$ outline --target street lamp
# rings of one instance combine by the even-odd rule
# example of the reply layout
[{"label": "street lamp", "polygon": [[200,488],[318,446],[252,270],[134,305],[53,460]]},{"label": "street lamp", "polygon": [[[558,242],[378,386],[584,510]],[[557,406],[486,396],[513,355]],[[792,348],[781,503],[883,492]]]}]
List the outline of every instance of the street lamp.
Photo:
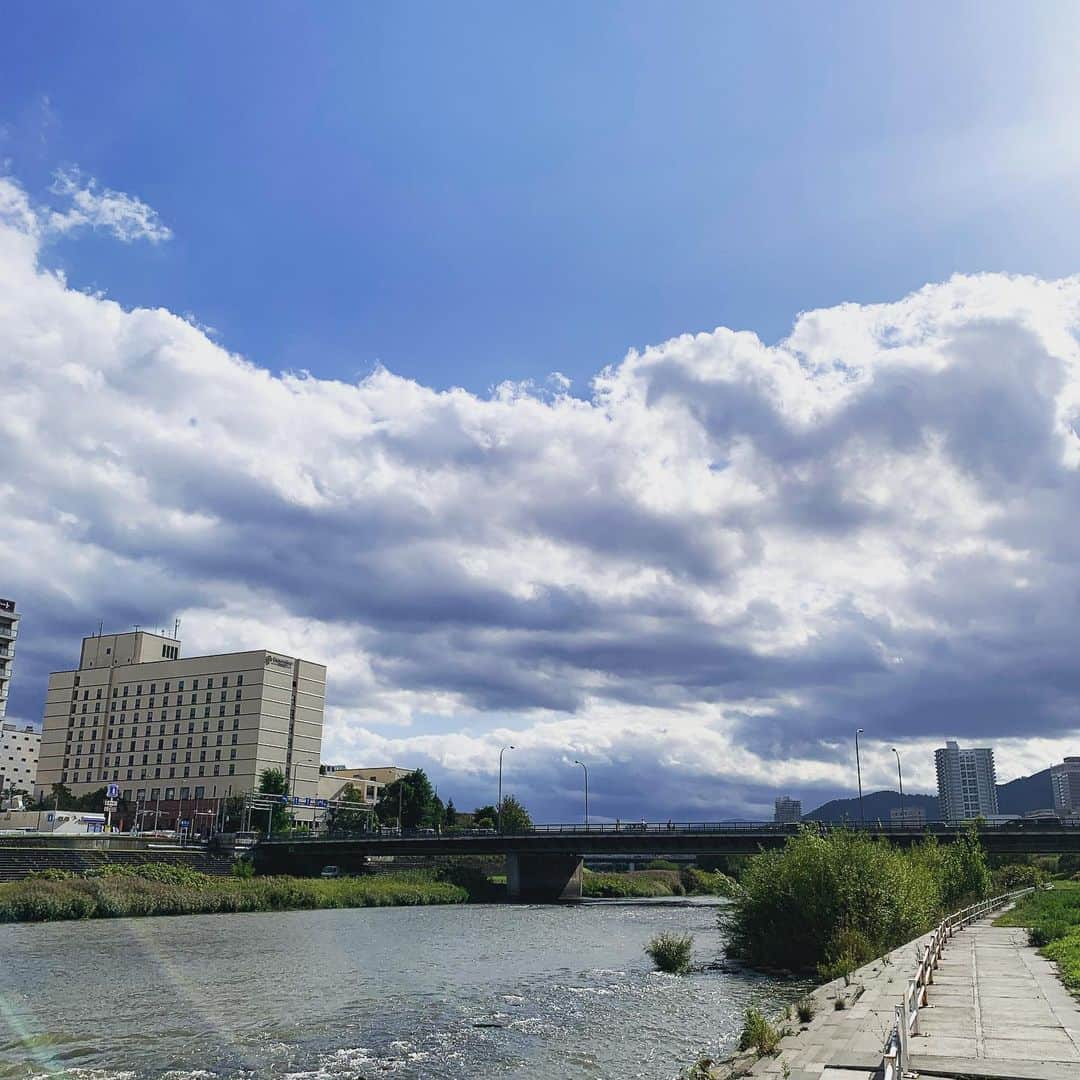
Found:
[{"label": "street lamp", "polygon": [[514,745],[509,745],[500,749],[499,758],[498,795],[497,818],[498,832],[502,833],[502,805],[503,801],[502,790],[503,755],[507,749],[512,750],[516,749]]},{"label": "street lamp", "polygon": [[857,768],[858,785],[860,818],[861,826],[865,829],[865,819],[863,801],[863,794],[861,780],[861,766],[859,746],[859,735],[863,733],[865,729],[859,728],[855,734],[855,744]]},{"label": "street lamp", "polygon": [[894,746],[892,750],[896,756],[897,762],[899,787],[900,805],[900,823],[902,827],[905,825],[904,808],[904,800],[900,753]]},{"label": "street lamp", "polygon": [[589,824],[588,778],[588,769],[584,762],[575,759],[574,764],[582,767],[584,772],[584,822],[586,830],[588,830]]}]

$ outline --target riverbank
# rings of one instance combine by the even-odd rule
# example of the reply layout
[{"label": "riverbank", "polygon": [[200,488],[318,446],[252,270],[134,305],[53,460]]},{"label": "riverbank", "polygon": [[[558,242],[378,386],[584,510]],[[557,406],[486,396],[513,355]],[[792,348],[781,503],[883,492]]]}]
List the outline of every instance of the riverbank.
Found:
[{"label": "riverbank", "polygon": [[466,888],[420,873],[387,874],[326,880],[284,877],[216,877],[174,866],[146,864],[132,870],[87,877],[48,875],[0,884],[0,923],[205,914],[465,903],[470,898]]},{"label": "riverbank", "polygon": [[623,872],[593,872],[586,870],[582,879],[582,894],[584,898],[598,899],[657,898],[679,896],[710,896],[731,897],[738,889],[737,882],[719,871],[704,871],[694,866],[677,870],[665,869],[653,869]]},{"label": "riverbank", "polygon": [[1063,984],[1074,994],[1080,994],[1080,881],[1055,881],[1051,889],[1038,891],[1024,898],[996,920],[995,926],[1026,927],[1029,944],[1038,947],[1042,955],[1056,963]]}]

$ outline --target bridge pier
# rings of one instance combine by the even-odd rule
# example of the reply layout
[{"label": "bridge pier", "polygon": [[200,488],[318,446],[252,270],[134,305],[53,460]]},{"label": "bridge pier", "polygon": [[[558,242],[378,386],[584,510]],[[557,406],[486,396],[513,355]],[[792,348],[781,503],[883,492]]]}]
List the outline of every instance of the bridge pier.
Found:
[{"label": "bridge pier", "polygon": [[507,895],[512,900],[543,902],[567,901],[581,899],[583,860],[577,855],[531,853],[527,854],[511,852],[506,855]]}]

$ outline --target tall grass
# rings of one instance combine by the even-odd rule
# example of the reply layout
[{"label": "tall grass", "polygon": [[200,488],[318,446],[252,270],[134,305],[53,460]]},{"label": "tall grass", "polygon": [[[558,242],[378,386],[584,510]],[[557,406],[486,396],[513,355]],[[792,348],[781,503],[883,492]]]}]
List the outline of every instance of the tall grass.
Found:
[{"label": "tall grass", "polygon": [[114,872],[93,877],[52,880],[37,877],[0,885],[0,922],[16,922],[121,917],[431,904],[464,902],[469,898],[465,889],[448,882],[437,881],[421,872],[326,880],[285,877],[263,877],[250,879],[210,877],[182,867],[148,864],[132,872]]},{"label": "tall grass", "polygon": [[1060,975],[1066,987],[1075,992],[1080,992],[1080,882],[1056,882],[1051,890],[1041,890],[1020,899],[1015,906],[996,919],[996,925],[1028,927],[1028,943],[1039,946],[1045,956],[1058,964]]},{"label": "tall grass", "polygon": [[730,912],[720,916],[730,932],[729,951],[754,965],[802,970],[815,968],[828,978],[847,976],[859,966],[926,931],[944,911],[971,897],[985,895],[991,883],[981,849],[965,840],[954,844],[954,852],[930,842],[905,851],[853,832],[838,830],[825,836],[806,830],[789,839],[782,850],[762,853],[749,862]]}]

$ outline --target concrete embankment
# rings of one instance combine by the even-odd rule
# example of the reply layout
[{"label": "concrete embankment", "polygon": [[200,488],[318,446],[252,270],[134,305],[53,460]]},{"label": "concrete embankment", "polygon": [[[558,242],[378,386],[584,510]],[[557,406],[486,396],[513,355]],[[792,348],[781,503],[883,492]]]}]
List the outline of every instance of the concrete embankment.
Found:
[{"label": "concrete embankment", "polygon": [[[920,1012],[920,1033],[912,1037],[913,1070],[921,1075],[964,1080],[1073,1080],[1080,1075],[1080,1006],[1063,988],[1052,965],[1027,944],[1024,929],[994,927],[985,919],[957,933],[947,946],[928,994],[929,1006]],[[869,1080],[880,1073],[882,1049],[894,1021],[895,1009],[929,939],[929,934],[856,971],[847,987],[841,979],[818,988],[811,996],[817,1009],[814,1019],[782,1039],[778,1055],[753,1061],[746,1055],[713,1071],[718,1079],[740,1072],[762,1077],[787,1077],[791,1080]],[[835,1006],[841,998],[846,1003],[842,1011]]]}]

